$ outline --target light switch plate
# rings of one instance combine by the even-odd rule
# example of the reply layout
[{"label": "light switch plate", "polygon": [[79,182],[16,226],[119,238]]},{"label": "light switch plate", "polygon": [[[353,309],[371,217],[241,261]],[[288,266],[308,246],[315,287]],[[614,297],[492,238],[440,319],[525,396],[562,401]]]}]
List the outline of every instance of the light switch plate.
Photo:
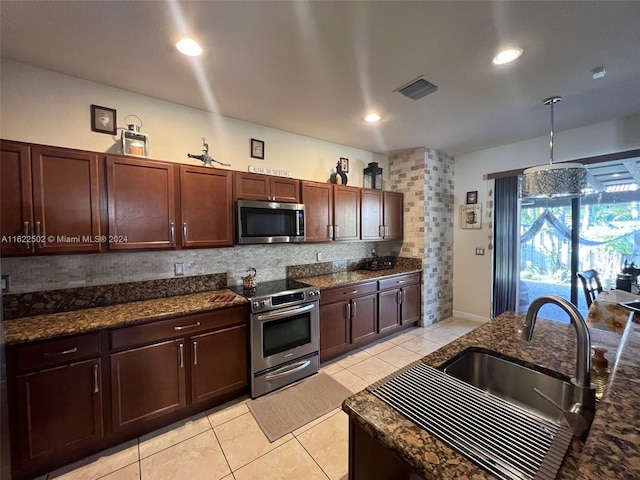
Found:
[{"label": "light switch plate", "polygon": [[8,274],[4,274],[2,275],[1,276],[1,290],[6,293],[10,291],[11,284],[10,283],[10,275]]},{"label": "light switch plate", "polygon": [[316,254],[316,258],[318,262],[322,261],[322,254],[321,252],[317,252]]},{"label": "light switch plate", "polygon": [[175,263],[175,276],[183,276],[184,274],[184,264],[182,263]]}]

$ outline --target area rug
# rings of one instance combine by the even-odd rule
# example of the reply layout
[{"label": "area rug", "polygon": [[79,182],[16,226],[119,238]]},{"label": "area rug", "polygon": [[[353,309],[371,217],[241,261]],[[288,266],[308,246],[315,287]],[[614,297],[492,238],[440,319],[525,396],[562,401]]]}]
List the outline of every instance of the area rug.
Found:
[{"label": "area rug", "polygon": [[260,427],[268,438],[272,442],[340,406],[343,400],[352,395],[351,391],[330,376],[324,373],[319,373],[294,385],[254,400],[248,401],[247,405]]}]

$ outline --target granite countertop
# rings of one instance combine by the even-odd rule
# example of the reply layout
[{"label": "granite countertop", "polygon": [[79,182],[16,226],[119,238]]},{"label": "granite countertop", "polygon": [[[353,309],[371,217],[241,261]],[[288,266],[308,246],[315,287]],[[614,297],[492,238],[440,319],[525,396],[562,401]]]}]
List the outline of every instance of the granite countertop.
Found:
[{"label": "granite countertop", "polygon": [[[592,480],[631,478],[640,478],[640,379],[640,325],[630,321],[623,335],[600,330],[591,330],[592,345],[607,347],[611,373],[607,390],[603,398],[598,404],[595,418],[585,444],[574,438],[557,477],[563,480],[583,479]],[[398,413],[384,402],[364,389],[344,401],[343,410],[369,433],[410,465],[416,474],[425,478],[454,479],[489,479],[494,477]],[[552,370],[568,377],[575,376],[576,338],[573,325],[538,319],[531,343],[520,339],[524,316],[507,312],[420,360],[436,368],[469,347],[485,348],[522,361]]]},{"label": "granite countertop", "polygon": [[376,271],[362,270],[349,271],[308,277],[299,278],[298,280],[323,289],[347,285],[369,280],[376,280],[383,277],[404,274],[420,272],[421,270],[413,267],[403,266],[395,266],[394,268]]},{"label": "granite countertop", "polygon": [[5,344],[10,345],[48,339],[61,336],[100,330],[100,329],[116,327],[151,320],[158,320],[184,314],[193,314],[247,303],[246,299],[228,289],[219,290],[147,300],[65,312],[26,317],[4,321]]}]

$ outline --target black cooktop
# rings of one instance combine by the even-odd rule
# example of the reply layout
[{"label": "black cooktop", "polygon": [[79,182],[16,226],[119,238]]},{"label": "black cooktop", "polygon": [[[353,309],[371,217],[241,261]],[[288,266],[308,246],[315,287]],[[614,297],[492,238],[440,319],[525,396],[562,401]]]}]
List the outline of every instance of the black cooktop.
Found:
[{"label": "black cooktop", "polygon": [[313,286],[293,279],[285,279],[281,280],[277,280],[264,282],[259,282],[255,288],[251,289],[245,289],[242,285],[238,286],[230,286],[229,289],[250,300],[259,297],[268,297],[288,291],[314,288]]}]

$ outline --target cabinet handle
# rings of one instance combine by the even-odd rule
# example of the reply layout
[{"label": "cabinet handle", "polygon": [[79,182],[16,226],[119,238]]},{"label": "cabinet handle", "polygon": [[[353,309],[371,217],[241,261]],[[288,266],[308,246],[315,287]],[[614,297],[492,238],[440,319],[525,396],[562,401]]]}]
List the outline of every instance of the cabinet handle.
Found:
[{"label": "cabinet handle", "polygon": [[401,304],[402,302],[402,300],[401,291],[399,290],[396,295],[397,304]]},{"label": "cabinet handle", "polygon": [[345,292],[342,294],[346,295],[350,295],[357,294],[358,292],[358,290],[354,290],[354,291],[349,292]]},{"label": "cabinet handle", "polygon": [[406,290],[404,289],[401,290],[402,294],[402,299],[403,303],[406,303]]},{"label": "cabinet handle", "polygon": [[332,225],[327,225],[328,237],[331,239],[335,238],[334,237],[334,226]]},{"label": "cabinet handle", "polygon": [[335,225],[334,227],[335,235],[336,238],[339,237],[340,234],[339,225]]},{"label": "cabinet handle", "polygon": [[65,350],[61,352],[45,353],[44,352],[44,357],[55,356],[66,355],[70,354],[75,353],[78,351],[77,347],[73,347],[73,348]]},{"label": "cabinet handle", "polygon": [[94,393],[99,393],[99,392],[98,371],[99,367],[96,363],[93,368],[94,372]]},{"label": "cabinet handle", "polygon": [[198,361],[197,354],[197,341],[193,341],[193,349],[194,357],[193,364],[196,365],[197,365]]},{"label": "cabinet handle", "polygon": [[384,237],[384,227],[383,225],[379,225],[379,235],[380,237]]},{"label": "cabinet handle", "polygon": [[188,227],[186,222],[184,222],[183,225],[183,245],[185,245],[187,244],[188,234]]},{"label": "cabinet handle", "polygon": [[357,316],[357,306],[356,302],[353,302],[352,300],[351,304],[353,308],[352,313],[352,318]]},{"label": "cabinet handle", "polygon": [[176,223],[172,222],[170,224],[170,241],[172,246],[175,246],[175,224]]},{"label": "cabinet handle", "polygon": [[188,325],[182,326],[175,326],[174,329],[176,331],[180,331],[186,329],[198,327],[202,324],[200,322],[196,322],[196,323]]},{"label": "cabinet handle", "polygon": [[387,237],[389,236],[389,228],[386,224],[384,227],[384,232],[385,232],[384,236]]},{"label": "cabinet handle", "polygon": [[[41,223],[42,222],[38,221],[36,222],[35,223],[35,232],[34,232],[36,237],[40,237],[41,235]],[[37,246],[41,248],[44,246],[44,242],[37,242],[38,244]]]},{"label": "cabinet handle", "polygon": [[184,345],[185,344],[181,343],[179,345],[179,360],[180,360],[179,364],[180,368],[184,368]]},{"label": "cabinet handle", "polygon": [[345,306],[346,318],[347,319],[351,319],[351,303],[347,303]]},{"label": "cabinet handle", "polygon": [[25,248],[28,250],[32,249],[31,248],[31,242],[28,240],[29,236],[29,222],[27,221],[26,223],[25,221],[23,225],[24,229],[23,234],[27,239],[27,241],[25,243]]}]

